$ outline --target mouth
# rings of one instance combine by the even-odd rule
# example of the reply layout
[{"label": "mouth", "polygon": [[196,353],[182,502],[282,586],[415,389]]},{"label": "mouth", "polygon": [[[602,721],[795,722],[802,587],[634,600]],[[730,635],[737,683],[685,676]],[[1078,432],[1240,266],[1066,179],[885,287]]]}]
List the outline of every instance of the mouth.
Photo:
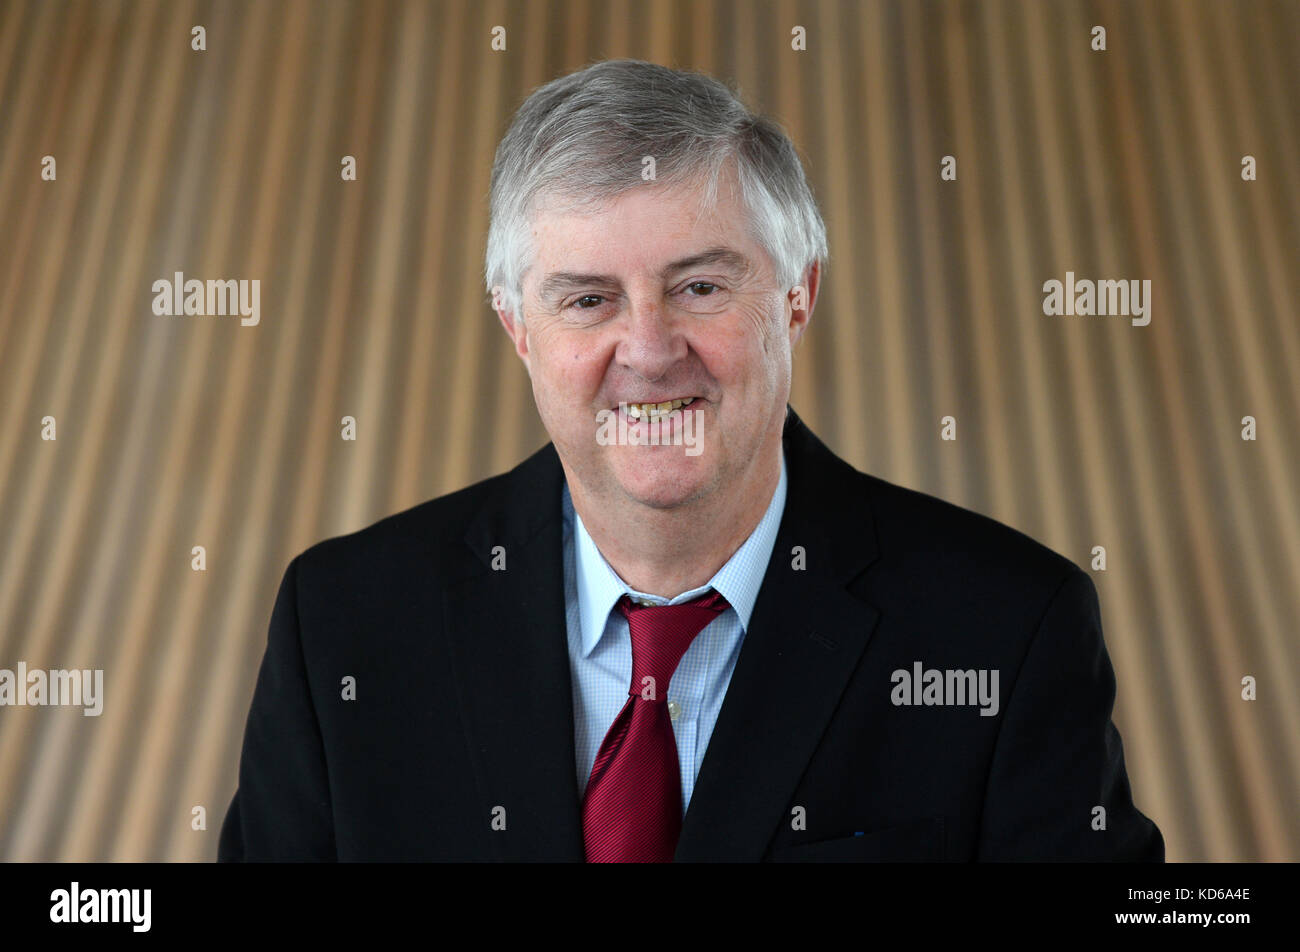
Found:
[{"label": "mouth", "polygon": [[616,409],[631,422],[663,422],[689,407],[699,398],[691,396],[659,401],[629,402],[621,402]]}]

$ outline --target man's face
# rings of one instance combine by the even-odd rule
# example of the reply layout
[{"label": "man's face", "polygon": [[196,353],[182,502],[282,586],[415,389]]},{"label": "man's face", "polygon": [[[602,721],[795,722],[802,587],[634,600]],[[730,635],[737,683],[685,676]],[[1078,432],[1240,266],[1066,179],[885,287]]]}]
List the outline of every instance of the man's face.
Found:
[{"label": "man's face", "polygon": [[[818,274],[813,268],[807,308],[792,312],[788,288],[779,288],[771,259],[749,235],[734,177],[722,177],[713,211],[699,217],[699,192],[692,188],[639,187],[592,211],[539,210],[533,223],[534,259],[523,280],[523,324],[504,313],[500,316],[529,372],[538,410],[572,483],[577,480],[587,498],[621,505],[629,500],[662,509],[745,491],[768,467],[779,447],[790,386],[792,351],[809,317]],[[670,402],[690,400],[661,425],[659,445],[646,445],[652,423],[620,405]],[[612,413],[627,442],[597,438]],[[676,446],[673,428],[682,428]]]}]

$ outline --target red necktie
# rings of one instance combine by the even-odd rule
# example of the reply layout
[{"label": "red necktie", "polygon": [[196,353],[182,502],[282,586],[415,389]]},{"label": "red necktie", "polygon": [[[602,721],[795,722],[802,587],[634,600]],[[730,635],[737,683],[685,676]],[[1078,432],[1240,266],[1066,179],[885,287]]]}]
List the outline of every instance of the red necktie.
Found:
[{"label": "red necktie", "polygon": [[668,685],[683,655],[699,632],[730,606],[720,594],[713,590],[691,601],[672,606],[639,606],[624,594],[615,607],[627,617],[631,635],[633,663],[629,698],[609,729],[596,756],[583,801],[583,824],[587,862],[666,862],[672,859],[680,832],[682,817],[681,779],[676,744],[667,707]]}]

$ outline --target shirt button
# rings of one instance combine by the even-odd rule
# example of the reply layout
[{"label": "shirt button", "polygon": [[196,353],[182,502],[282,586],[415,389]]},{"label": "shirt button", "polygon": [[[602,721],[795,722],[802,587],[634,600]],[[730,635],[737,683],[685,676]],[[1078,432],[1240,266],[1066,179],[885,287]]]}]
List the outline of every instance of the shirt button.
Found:
[{"label": "shirt button", "polygon": [[670,700],[667,705],[670,718],[671,721],[676,721],[680,715],[681,711],[681,706],[675,701]]}]

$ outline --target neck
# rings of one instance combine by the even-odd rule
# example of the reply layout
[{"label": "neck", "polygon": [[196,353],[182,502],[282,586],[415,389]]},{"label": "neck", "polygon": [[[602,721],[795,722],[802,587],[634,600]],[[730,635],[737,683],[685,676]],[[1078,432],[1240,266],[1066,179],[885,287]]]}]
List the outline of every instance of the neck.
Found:
[{"label": "neck", "polygon": [[782,446],[779,438],[773,449],[757,458],[741,487],[730,484],[701,500],[670,509],[655,509],[625,498],[615,505],[590,496],[565,468],[573,505],[596,546],[618,575],[635,591],[671,598],[705,584],[721,569],[759,525],[779,482]]}]

